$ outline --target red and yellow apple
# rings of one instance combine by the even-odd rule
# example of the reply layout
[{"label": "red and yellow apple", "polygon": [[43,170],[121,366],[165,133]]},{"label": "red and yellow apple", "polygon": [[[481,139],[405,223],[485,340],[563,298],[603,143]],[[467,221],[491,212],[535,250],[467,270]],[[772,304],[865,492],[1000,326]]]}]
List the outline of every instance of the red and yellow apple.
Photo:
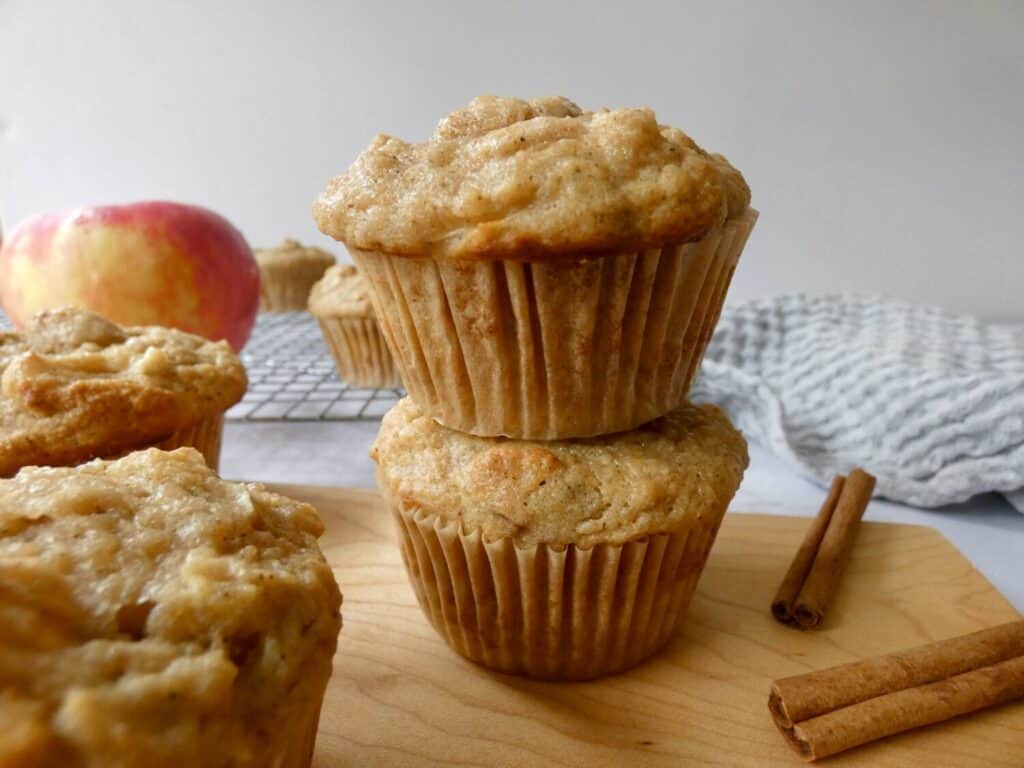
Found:
[{"label": "red and yellow apple", "polygon": [[250,335],[258,308],[259,272],[250,248],[241,233],[223,217],[205,208],[168,202],[141,202],[135,204],[81,208],[66,213],[41,215],[26,221],[11,231],[0,247],[0,302],[13,323],[20,327],[37,311],[65,306],[82,306],[123,325],[161,325],[180,329],[216,340],[225,339],[239,351]]}]

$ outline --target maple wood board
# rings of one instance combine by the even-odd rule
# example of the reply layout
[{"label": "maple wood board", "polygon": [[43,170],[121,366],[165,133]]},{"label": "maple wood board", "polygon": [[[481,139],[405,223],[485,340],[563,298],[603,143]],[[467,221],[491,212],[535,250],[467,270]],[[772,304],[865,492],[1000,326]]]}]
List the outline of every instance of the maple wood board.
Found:
[{"label": "maple wood board", "polygon": [[[544,684],[489,672],[454,654],[424,618],[408,583],[390,518],[378,496],[371,491],[278,485],[277,490],[316,505],[327,526],[320,543],[344,592],[343,627],[320,722],[314,766],[599,766],[801,766],[776,730],[767,711],[768,684],[774,679],[950,637],[1019,618],[1017,611],[939,532],[927,527],[866,522],[861,528],[844,582],[822,631],[806,633],[778,625],[770,616],[769,605],[810,519],[728,513],[685,621],[665,652],[626,674],[588,683]],[[884,740],[819,762],[828,766],[1024,766],[1024,703],[1016,703]]]}]

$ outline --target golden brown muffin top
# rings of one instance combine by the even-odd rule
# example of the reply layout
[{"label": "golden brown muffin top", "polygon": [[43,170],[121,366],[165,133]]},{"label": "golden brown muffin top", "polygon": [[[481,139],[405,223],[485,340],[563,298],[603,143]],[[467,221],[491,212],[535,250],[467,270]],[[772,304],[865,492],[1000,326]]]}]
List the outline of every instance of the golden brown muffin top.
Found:
[{"label": "golden brown muffin top", "polygon": [[308,305],[309,310],[312,314],[320,316],[339,316],[372,317],[373,313],[368,284],[365,278],[353,264],[338,263],[328,269],[323,276],[313,287],[310,294]]},{"label": "golden brown muffin top", "polygon": [[409,398],[404,398],[385,416],[371,455],[377,462],[381,488],[399,501],[450,521],[457,520],[466,532],[479,530],[487,541],[510,536],[522,547],[537,544],[591,546],[600,543],[619,543],[676,528],[682,520],[703,515],[728,502],[737,489],[748,460],[745,440],[718,407],[687,405],[636,430],[593,438],[543,442],[478,437],[443,428],[427,416]]},{"label": "golden brown muffin top", "polygon": [[247,383],[244,367],[225,341],[215,342],[188,333],[162,327],[120,327],[88,311],[70,308],[39,313],[22,333],[0,332],[0,477],[11,475],[21,467],[34,464],[66,465],[143,446],[226,410],[243,396]]},{"label": "golden brown muffin top", "polygon": [[667,246],[697,240],[749,205],[750,193],[742,175],[722,156],[707,153],[678,129],[660,125],[651,109],[619,109],[590,112],[561,97],[524,100],[483,95],[441,121],[430,139],[418,145],[380,134],[345,173],[331,180],[315,204],[313,212],[320,230],[352,248],[412,256],[544,259],[563,254],[593,254]]},{"label": "golden brown muffin top", "polygon": [[322,249],[312,246],[306,246],[296,240],[289,238],[284,238],[280,244],[269,248],[257,249],[253,253],[260,268],[294,265],[313,268],[325,269],[336,262],[334,255]]},{"label": "golden brown muffin top", "polygon": [[277,706],[295,686],[322,685],[328,674],[340,624],[340,590],[315,541],[324,528],[314,508],[254,485],[221,481],[192,448],[168,452],[151,449],[114,461],[95,461],[73,468],[28,468],[0,485],[0,675],[0,763],[34,765],[206,765],[214,754],[223,765],[270,764],[259,750],[287,715]]}]

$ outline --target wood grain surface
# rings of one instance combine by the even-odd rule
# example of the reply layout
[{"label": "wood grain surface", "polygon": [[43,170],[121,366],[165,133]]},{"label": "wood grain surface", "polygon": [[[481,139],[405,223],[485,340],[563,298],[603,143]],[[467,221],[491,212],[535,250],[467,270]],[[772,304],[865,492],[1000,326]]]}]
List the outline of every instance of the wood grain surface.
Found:
[{"label": "wood grain surface", "polygon": [[[804,764],[784,745],[766,709],[770,680],[944,638],[1018,618],[1017,612],[951,544],[932,528],[865,522],[835,604],[822,630],[806,633],[781,626],[770,617],[769,604],[808,523],[807,519],[728,513],[684,625],[666,651],[631,672],[591,683],[551,685],[490,673],[453,654],[423,617],[407,580],[393,536],[392,521],[375,492],[279,485],[275,489],[315,504],[328,526],[321,543],[342,588],[344,626],[321,718],[315,766],[647,766],[791,766]],[[893,738],[822,761],[826,766],[1024,766],[1024,703],[1017,703]]]}]

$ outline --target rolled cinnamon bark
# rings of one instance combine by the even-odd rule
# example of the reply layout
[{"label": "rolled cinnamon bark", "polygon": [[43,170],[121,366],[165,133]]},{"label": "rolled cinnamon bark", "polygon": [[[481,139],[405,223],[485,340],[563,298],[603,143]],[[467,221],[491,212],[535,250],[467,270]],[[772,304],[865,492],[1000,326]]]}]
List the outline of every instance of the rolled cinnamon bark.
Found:
[{"label": "rolled cinnamon bark", "polygon": [[790,624],[794,622],[793,609],[800,592],[813,564],[835,509],[846,477],[836,476],[833,481],[828,495],[817,516],[809,528],[776,594],[771,607],[773,615],[780,622]]},{"label": "rolled cinnamon bark", "polygon": [[772,613],[778,620],[806,629],[813,629],[821,624],[847,565],[855,536],[875,486],[875,478],[860,468],[854,470],[846,477],[837,477],[818,516],[810,528],[772,604]]},{"label": "rolled cinnamon bark", "polygon": [[805,759],[814,760],[890,735],[1024,697],[1024,621],[1018,621],[968,635],[864,661],[774,681],[769,699],[769,707],[776,724],[792,748]]}]

